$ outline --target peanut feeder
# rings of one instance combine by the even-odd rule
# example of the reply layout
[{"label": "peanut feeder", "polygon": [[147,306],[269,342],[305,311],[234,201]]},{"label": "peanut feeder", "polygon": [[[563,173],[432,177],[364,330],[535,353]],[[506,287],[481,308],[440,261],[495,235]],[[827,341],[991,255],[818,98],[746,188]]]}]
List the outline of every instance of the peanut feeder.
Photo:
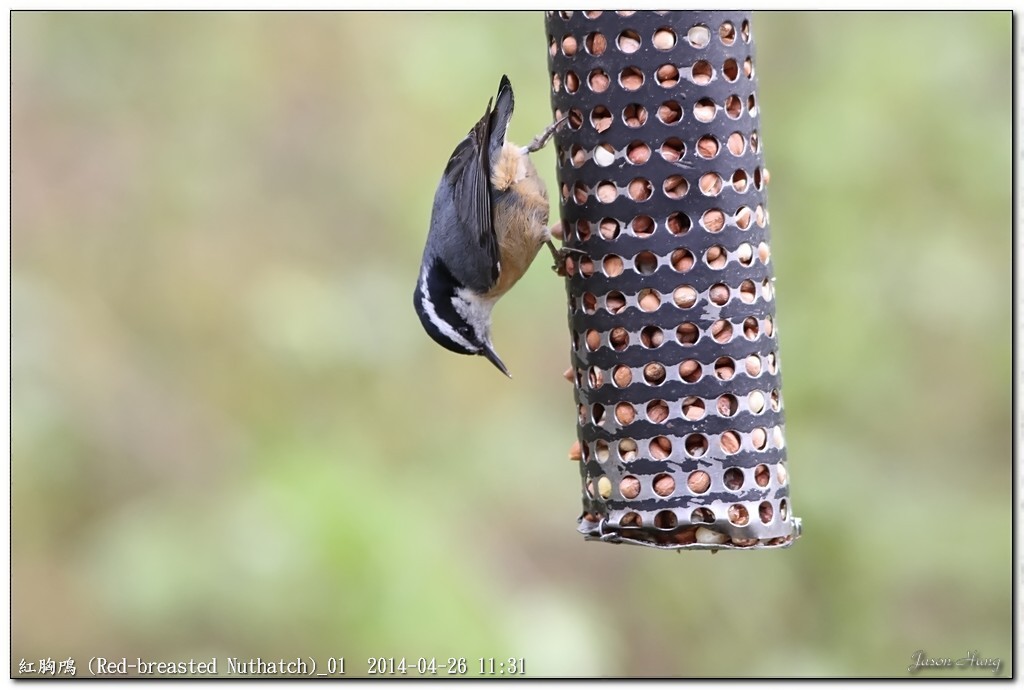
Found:
[{"label": "peanut feeder", "polygon": [[578,415],[577,440],[583,504],[577,529],[589,539],[675,549],[750,549],[789,546],[802,528],[790,505],[766,187],[751,17],[747,12],[668,11],[664,12],[562,11],[546,13],[553,114],[568,119],[555,136],[563,243],[579,251],[567,265],[572,379]]}]

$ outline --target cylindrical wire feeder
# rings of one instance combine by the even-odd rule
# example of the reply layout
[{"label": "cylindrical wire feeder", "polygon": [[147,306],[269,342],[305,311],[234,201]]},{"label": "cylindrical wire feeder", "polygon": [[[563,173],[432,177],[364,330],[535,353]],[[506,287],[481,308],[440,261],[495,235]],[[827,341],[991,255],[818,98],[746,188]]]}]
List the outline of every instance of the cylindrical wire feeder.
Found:
[{"label": "cylindrical wire feeder", "polygon": [[801,531],[790,505],[767,206],[750,15],[745,12],[663,12],[564,11],[546,13],[554,117],[569,116],[555,137],[564,243],[577,251],[567,260],[567,284],[584,506],[578,529],[588,538],[668,548],[753,548],[789,546]]}]

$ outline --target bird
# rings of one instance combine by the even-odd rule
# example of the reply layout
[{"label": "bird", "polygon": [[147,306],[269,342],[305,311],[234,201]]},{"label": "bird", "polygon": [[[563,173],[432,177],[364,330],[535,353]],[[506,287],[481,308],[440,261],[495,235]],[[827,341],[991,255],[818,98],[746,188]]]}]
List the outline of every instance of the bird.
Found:
[{"label": "bird", "polygon": [[520,280],[542,247],[546,243],[556,261],[555,270],[564,275],[564,261],[569,249],[555,249],[548,226],[549,204],[546,187],[528,155],[543,148],[565,117],[547,126],[528,146],[519,147],[505,138],[513,111],[514,95],[508,76],[503,74],[495,97],[489,101],[482,117],[456,147],[446,165],[434,197],[430,223],[413,298],[414,307],[427,334],[441,346],[458,354],[483,356],[510,379],[511,375],[494,348],[491,337],[492,311],[497,301]]}]

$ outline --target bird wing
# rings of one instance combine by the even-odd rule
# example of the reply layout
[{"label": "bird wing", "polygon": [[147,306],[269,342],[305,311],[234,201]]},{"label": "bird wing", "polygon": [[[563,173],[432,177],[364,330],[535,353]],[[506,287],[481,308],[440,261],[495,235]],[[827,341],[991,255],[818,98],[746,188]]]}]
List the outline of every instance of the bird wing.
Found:
[{"label": "bird wing", "polygon": [[445,170],[444,177],[451,186],[453,199],[455,203],[455,223],[459,242],[472,251],[480,248],[480,261],[466,261],[462,267],[467,274],[458,276],[469,288],[486,291],[497,280],[499,273],[499,254],[497,238],[494,226],[489,186],[490,168],[487,138],[491,103],[485,115],[459,144],[453,153]]},{"label": "bird wing", "polygon": [[[453,261],[452,271],[463,284],[477,291],[486,292],[497,282],[500,272],[500,255],[494,219],[490,177],[492,164],[499,154],[504,143],[507,128],[513,109],[513,92],[508,78],[504,74],[499,85],[496,103],[490,100],[483,116],[455,149],[446,167],[443,179],[450,187],[455,209],[456,240],[462,244],[449,257],[458,256],[462,261]],[[480,249],[479,253],[474,251],[466,252],[467,245],[470,250]]]}]

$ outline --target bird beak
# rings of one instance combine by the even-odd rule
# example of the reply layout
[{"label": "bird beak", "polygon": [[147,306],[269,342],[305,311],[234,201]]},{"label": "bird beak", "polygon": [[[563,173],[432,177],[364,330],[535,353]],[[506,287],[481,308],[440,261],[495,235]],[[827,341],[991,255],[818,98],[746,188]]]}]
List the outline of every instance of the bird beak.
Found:
[{"label": "bird beak", "polygon": [[490,343],[485,343],[480,353],[478,353],[484,356],[497,368],[503,373],[510,378],[512,378],[506,367],[498,356],[494,351]]}]

